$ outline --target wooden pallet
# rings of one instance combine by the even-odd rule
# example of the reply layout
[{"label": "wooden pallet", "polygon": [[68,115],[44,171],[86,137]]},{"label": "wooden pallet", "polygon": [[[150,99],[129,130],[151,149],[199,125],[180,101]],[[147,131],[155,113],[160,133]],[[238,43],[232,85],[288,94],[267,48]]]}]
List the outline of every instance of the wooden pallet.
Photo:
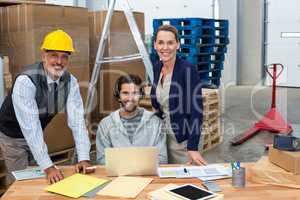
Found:
[{"label": "wooden pallet", "polygon": [[216,137],[214,139],[210,140],[206,143],[203,144],[201,152],[203,153],[208,151],[216,147],[220,144],[221,144],[222,140],[222,137],[220,136]]},{"label": "wooden pallet", "polygon": [[151,99],[147,98],[144,98],[139,101],[139,106],[144,108],[150,111],[154,110],[153,109],[152,106]]},{"label": "wooden pallet", "polygon": [[212,126],[213,126],[218,123],[219,123],[218,120],[221,119],[217,116],[214,117],[216,118],[213,118],[206,120],[203,121],[202,128],[202,129],[206,130],[204,129],[210,129],[211,127]]},{"label": "wooden pallet", "polygon": [[217,109],[215,110],[208,111],[203,113],[203,121],[208,121],[212,119],[214,119],[219,116],[219,110]]},{"label": "wooden pallet", "polygon": [[3,59],[3,73],[4,83],[5,93],[6,95],[8,91],[12,86],[12,76],[10,72],[9,65],[9,61],[8,56],[4,56]]},{"label": "wooden pallet", "polygon": [[202,89],[202,97],[203,103],[210,102],[208,101],[214,100],[218,100],[219,98],[219,94],[218,89]]},{"label": "wooden pallet", "polygon": [[217,99],[216,99],[203,103],[203,111],[206,112],[212,110],[220,109],[219,108],[219,100]]},{"label": "wooden pallet", "polygon": [[200,143],[200,151],[203,152],[207,151],[217,146],[221,141],[221,125],[220,118],[216,116],[211,122],[212,123],[208,123],[208,121],[204,121],[203,123],[201,136]]},{"label": "wooden pallet", "polygon": [[70,148],[70,149],[63,150],[58,152],[56,152],[49,154],[50,157],[54,164],[58,165],[62,165],[71,164],[73,160],[74,156],[74,148]]}]

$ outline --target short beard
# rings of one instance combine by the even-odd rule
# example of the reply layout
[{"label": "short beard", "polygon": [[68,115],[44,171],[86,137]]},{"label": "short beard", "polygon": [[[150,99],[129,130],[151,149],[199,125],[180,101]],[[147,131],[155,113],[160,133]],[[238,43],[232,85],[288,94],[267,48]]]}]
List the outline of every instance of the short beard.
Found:
[{"label": "short beard", "polygon": [[124,103],[120,101],[119,101],[121,105],[121,110],[127,112],[128,113],[132,113],[136,111],[138,106],[137,105],[135,106],[130,110],[126,109],[126,107],[125,103]]}]

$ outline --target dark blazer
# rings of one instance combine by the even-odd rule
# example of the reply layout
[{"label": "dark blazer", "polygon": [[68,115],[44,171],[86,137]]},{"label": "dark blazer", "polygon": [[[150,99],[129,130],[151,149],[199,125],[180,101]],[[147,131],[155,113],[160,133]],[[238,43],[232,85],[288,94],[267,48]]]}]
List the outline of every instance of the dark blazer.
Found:
[{"label": "dark blazer", "polygon": [[[170,89],[169,97],[169,101],[170,117],[173,131],[179,144],[187,139],[187,150],[198,150],[198,146],[201,133],[202,121],[203,120],[202,109],[203,108],[202,103],[201,86],[198,74],[195,66],[184,60],[176,56],[176,60],[172,77],[172,81]],[[156,110],[158,115],[162,117],[163,112],[161,106],[158,102],[156,96],[156,87],[158,83],[160,74],[163,64],[158,60],[152,60],[154,76],[154,80],[153,85],[151,89],[151,97],[152,105]]]}]

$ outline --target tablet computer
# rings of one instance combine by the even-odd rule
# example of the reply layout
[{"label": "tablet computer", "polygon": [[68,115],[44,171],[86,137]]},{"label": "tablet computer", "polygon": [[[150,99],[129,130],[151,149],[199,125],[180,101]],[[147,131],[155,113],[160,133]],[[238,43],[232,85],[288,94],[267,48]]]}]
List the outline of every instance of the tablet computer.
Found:
[{"label": "tablet computer", "polygon": [[212,198],[217,196],[218,195],[214,193],[207,190],[203,189],[191,184],[187,184],[185,185],[179,186],[165,191],[169,192],[171,194],[175,195],[175,196],[185,200],[204,200]]}]

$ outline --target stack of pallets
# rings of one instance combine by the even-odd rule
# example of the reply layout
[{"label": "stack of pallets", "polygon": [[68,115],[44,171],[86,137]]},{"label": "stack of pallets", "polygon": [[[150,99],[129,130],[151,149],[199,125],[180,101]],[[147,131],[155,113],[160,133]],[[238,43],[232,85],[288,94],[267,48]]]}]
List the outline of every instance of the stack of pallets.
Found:
[{"label": "stack of pallets", "polygon": [[59,165],[64,165],[73,164],[74,162],[75,157],[74,152],[75,149],[73,148],[69,148],[71,149],[67,149],[57,152],[50,153],[49,155],[54,164]]},{"label": "stack of pallets", "polygon": [[[176,27],[179,33],[180,43],[180,48],[177,54],[184,59],[188,60],[191,63],[196,66],[202,83],[204,87],[213,88],[219,87],[220,84],[221,72],[223,69],[223,65],[225,57],[225,53],[227,52],[227,44],[229,43],[228,30],[228,20],[207,19],[201,18],[171,18],[167,19],[153,19],[153,28],[155,33],[159,26],[163,25],[168,24],[172,25]],[[153,47],[151,56],[155,57],[156,53],[155,49]]]},{"label": "stack of pallets", "polygon": [[201,137],[200,142],[201,148],[201,152],[204,152],[209,150],[215,147],[222,142],[222,138],[221,133],[219,110],[220,110],[219,103],[219,93],[217,89],[202,89],[203,103],[203,120]]},{"label": "stack of pallets", "polygon": [[3,72],[4,86],[6,94],[7,92],[12,86],[12,76],[10,72],[9,65],[9,61],[8,56],[4,56],[3,59]]}]

